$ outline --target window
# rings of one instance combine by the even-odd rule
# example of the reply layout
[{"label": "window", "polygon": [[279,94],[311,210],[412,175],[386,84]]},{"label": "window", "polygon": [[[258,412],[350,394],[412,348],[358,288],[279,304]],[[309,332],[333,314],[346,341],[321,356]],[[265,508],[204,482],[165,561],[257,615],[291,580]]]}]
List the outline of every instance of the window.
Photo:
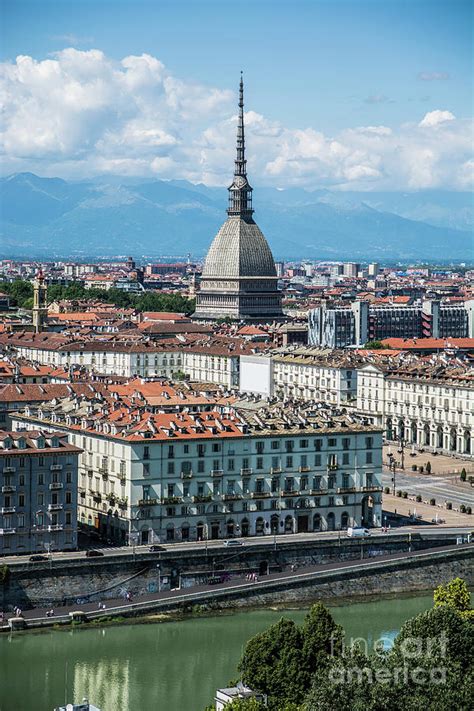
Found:
[{"label": "window", "polygon": [[183,483],[183,497],[189,497],[190,487],[189,483]]},{"label": "window", "polygon": [[187,444],[185,444],[183,448],[183,452],[186,454],[190,453],[189,452],[189,445]]},{"label": "window", "polygon": [[371,452],[366,452],[366,462],[367,464],[371,464],[373,461],[373,453]]},{"label": "window", "polygon": [[366,437],[365,440],[365,444],[367,449],[371,449],[373,446],[373,437]]},{"label": "window", "polygon": [[235,481],[233,480],[228,480],[227,485],[227,494],[232,495],[236,494],[235,493]]},{"label": "window", "polygon": [[220,491],[219,486],[219,481],[215,480],[214,480],[212,484],[213,484],[213,495],[215,496],[219,495]]},{"label": "window", "polygon": [[40,486],[44,484],[44,476],[41,472],[39,475],[38,473],[38,485],[40,485]]},{"label": "window", "polygon": [[317,438],[314,442],[316,451],[321,451],[322,447],[322,440],[318,439]]},{"label": "window", "polygon": [[37,498],[38,505],[44,505],[44,494],[42,493],[38,493]]},{"label": "window", "polygon": [[256,469],[258,470],[262,470],[263,468],[263,457],[257,457],[256,460]]},{"label": "window", "polygon": [[242,489],[245,494],[248,494],[249,492],[250,479],[246,478],[242,480]]},{"label": "window", "polygon": [[220,452],[221,448],[221,444],[219,443],[213,443],[212,446],[212,451],[215,452]]},{"label": "window", "polygon": [[262,493],[264,490],[264,480],[262,479],[257,479],[255,483],[255,491],[258,493]]},{"label": "window", "polygon": [[314,464],[316,467],[321,466],[321,456],[320,454],[316,454],[314,460]]},{"label": "window", "polygon": [[[66,474],[66,483],[72,483],[72,472],[68,471]],[[112,462],[113,464],[113,459]]]},{"label": "window", "polygon": [[292,452],[294,448],[294,441],[290,440],[286,440],[288,441],[285,441],[285,447],[287,452]]},{"label": "window", "polygon": [[331,447],[336,447],[337,443],[337,442],[336,438],[329,438],[328,441],[328,446]]},{"label": "window", "polygon": [[41,455],[38,459],[38,464],[40,467],[44,466],[44,457],[42,456]]},{"label": "window", "polygon": [[336,482],[336,476],[334,475],[329,475],[328,478],[328,488],[331,489],[335,488]]},{"label": "window", "polygon": [[235,463],[234,459],[229,459],[228,462],[228,470],[230,471],[234,471],[235,469]]},{"label": "window", "polygon": [[349,488],[349,476],[348,474],[344,474],[342,478],[342,487],[345,488]]},{"label": "window", "polygon": [[25,484],[25,478],[24,474],[20,474],[19,477],[19,486],[24,486]]},{"label": "window", "polygon": [[371,473],[367,473],[366,476],[366,486],[368,487],[372,487],[373,485],[373,474]]},{"label": "window", "polygon": [[279,482],[280,482],[279,478],[273,477],[271,481],[271,492],[274,493],[278,491],[279,486]]},{"label": "window", "polygon": [[203,444],[199,444],[198,443],[197,448],[198,457],[204,457],[205,455],[205,445]]},{"label": "window", "polygon": [[308,466],[307,459],[307,455],[301,455],[300,458],[300,466],[302,467],[306,467]]},{"label": "window", "polygon": [[172,517],[175,516],[175,507],[167,507],[166,510],[166,514],[168,517]]},{"label": "window", "polygon": [[167,497],[169,498],[174,497],[175,493],[175,485],[173,484],[168,484],[167,487]]},{"label": "window", "polygon": [[150,466],[148,463],[144,463],[146,464],[143,464],[143,476],[145,477],[149,476],[150,470]]},{"label": "window", "polygon": [[205,461],[203,460],[198,460],[198,473],[203,473],[205,470]]},{"label": "window", "polygon": [[301,477],[300,485],[300,489],[303,490],[304,490],[308,489],[308,477],[306,476],[302,476],[304,477]]},{"label": "window", "polygon": [[245,457],[242,460],[242,467],[244,470],[248,470],[249,468],[249,459]]},{"label": "window", "polygon": [[264,509],[264,502],[260,500],[259,499],[256,503],[256,510],[259,511],[263,511]]},{"label": "window", "polygon": [[149,459],[149,446],[144,446],[143,455],[143,459]]},{"label": "window", "polygon": [[292,468],[293,466],[293,457],[291,456],[287,456],[286,459],[286,468]]},{"label": "window", "polygon": [[313,489],[318,490],[321,488],[321,476],[318,476],[313,478]]},{"label": "window", "polygon": [[167,467],[167,471],[169,475],[173,475],[175,472],[175,466],[174,461],[169,461]]},{"label": "window", "polygon": [[72,515],[70,511],[67,511],[65,514],[65,521],[66,525],[71,525],[72,521]]},{"label": "window", "polygon": [[342,447],[344,450],[348,450],[350,447],[350,439],[348,438],[343,438],[342,441]]},{"label": "window", "polygon": [[25,518],[24,514],[17,514],[17,527],[22,528],[25,526]]},{"label": "window", "polygon": [[328,505],[330,506],[334,506],[334,497],[332,496],[330,496],[328,500]]},{"label": "window", "polygon": [[271,449],[274,450],[280,449],[280,440],[275,440],[271,442]]},{"label": "window", "polygon": [[344,452],[342,455],[342,464],[344,465],[348,465],[349,463],[349,454],[348,452]]},{"label": "window", "polygon": [[149,499],[150,491],[150,486],[147,485],[142,487],[142,496],[143,500],[147,500]]},{"label": "window", "polygon": [[168,459],[173,459],[174,457],[174,445],[168,445]]},{"label": "window", "polygon": [[301,440],[300,441],[300,448],[308,448],[308,445],[309,443],[307,439],[303,439]]},{"label": "window", "polygon": [[72,492],[70,491],[66,491],[65,496],[65,503],[67,504],[71,504],[72,502]]},{"label": "window", "polygon": [[264,442],[260,441],[256,442],[256,450],[258,454],[262,454],[264,450]]},{"label": "window", "polygon": [[19,494],[18,501],[19,508],[20,507],[24,507],[25,505],[25,495],[23,494]]},{"label": "window", "polygon": [[198,482],[197,487],[197,492],[198,496],[203,496],[204,494],[204,483],[202,482]]},{"label": "window", "polygon": [[294,490],[294,481],[293,477],[287,477],[285,480],[285,492],[289,492]]}]

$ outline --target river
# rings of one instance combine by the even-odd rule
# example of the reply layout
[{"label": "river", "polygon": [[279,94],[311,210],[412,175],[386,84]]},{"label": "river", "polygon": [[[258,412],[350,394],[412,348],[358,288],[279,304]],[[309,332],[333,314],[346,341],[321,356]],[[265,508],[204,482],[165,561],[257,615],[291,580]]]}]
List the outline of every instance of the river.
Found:
[{"label": "river", "polygon": [[[66,701],[78,703],[84,697],[104,711],[200,711],[212,700],[215,689],[226,684],[237,675],[236,666],[246,641],[284,615],[301,623],[306,610],[277,611],[266,609],[206,618],[195,618],[177,622],[140,624],[19,634],[0,637],[0,711],[50,711]],[[432,606],[432,596],[424,596],[348,604],[330,608],[334,618],[345,628],[346,638],[362,637],[371,644],[381,636],[393,639],[405,620]]]}]

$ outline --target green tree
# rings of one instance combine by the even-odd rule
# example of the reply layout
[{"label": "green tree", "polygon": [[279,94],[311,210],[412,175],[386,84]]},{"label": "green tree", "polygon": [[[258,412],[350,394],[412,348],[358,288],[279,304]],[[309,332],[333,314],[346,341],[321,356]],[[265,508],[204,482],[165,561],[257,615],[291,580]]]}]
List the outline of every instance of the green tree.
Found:
[{"label": "green tree", "polygon": [[385,349],[386,347],[381,341],[377,340],[372,340],[374,341],[370,341],[366,342],[364,348],[372,350]]},{"label": "green tree", "polygon": [[329,610],[321,603],[317,603],[312,606],[304,621],[302,629],[303,639],[303,656],[305,668],[308,674],[308,687],[310,682],[310,678],[316,669],[323,667],[328,664],[330,656],[337,656],[341,653],[344,631],[340,625],[336,624]]},{"label": "green tree", "polygon": [[458,577],[449,582],[445,585],[441,584],[435,589],[433,597],[435,608],[446,605],[460,613],[466,613],[471,611],[471,596],[467,585],[465,581]]},{"label": "green tree", "polygon": [[460,477],[461,481],[465,482],[466,480],[467,474],[465,469],[464,466],[461,472]]}]

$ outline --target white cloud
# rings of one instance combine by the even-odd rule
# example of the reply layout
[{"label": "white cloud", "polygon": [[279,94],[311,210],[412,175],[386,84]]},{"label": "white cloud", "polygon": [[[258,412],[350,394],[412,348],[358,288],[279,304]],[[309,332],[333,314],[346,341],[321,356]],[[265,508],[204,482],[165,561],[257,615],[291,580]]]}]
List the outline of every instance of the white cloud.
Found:
[{"label": "white cloud", "polygon": [[[171,74],[159,59],[150,55],[128,56],[117,63],[98,50],[81,51],[70,47],[42,61],[20,55],[15,62],[0,64],[0,97],[4,108],[1,137],[3,171],[10,172],[29,170],[44,175],[58,175],[64,177],[85,177],[104,173],[164,178],[181,178],[213,185],[229,183],[234,153],[236,116],[235,92],[184,81]],[[330,186],[340,189],[417,189],[429,187],[467,189],[472,179],[471,121],[458,119],[448,110],[433,109],[422,118],[396,128],[379,125],[349,127],[332,135],[326,135],[314,127],[291,129],[252,110],[245,113],[249,174],[252,182],[280,186],[299,185],[311,188]],[[378,102],[386,97],[371,97]]]},{"label": "white cloud", "polygon": [[450,74],[446,72],[420,72],[418,75],[418,79],[425,81],[441,81],[450,79]]},{"label": "white cloud", "polygon": [[427,113],[419,124],[420,127],[434,127],[439,125],[448,121],[454,121],[456,117],[450,112],[446,110],[436,110]]}]

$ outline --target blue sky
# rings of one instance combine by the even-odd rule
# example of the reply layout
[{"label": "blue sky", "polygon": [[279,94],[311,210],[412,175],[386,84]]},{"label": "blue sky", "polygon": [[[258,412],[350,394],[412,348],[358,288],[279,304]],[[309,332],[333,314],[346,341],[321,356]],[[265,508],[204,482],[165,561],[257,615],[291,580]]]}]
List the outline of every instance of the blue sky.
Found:
[{"label": "blue sky", "polygon": [[[168,75],[187,85],[222,91],[222,103],[217,110],[216,125],[232,114],[227,92],[235,92],[240,69],[244,70],[246,85],[246,107],[265,118],[264,132],[278,135],[276,124],[288,132],[307,130],[322,133],[328,141],[360,126],[382,126],[398,133],[405,124],[419,125],[426,115],[436,111],[450,113],[449,129],[472,116],[472,3],[462,0],[255,0],[225,1],[195,0],[3,0],[1,58],[5,64],[14,63],[17,55],[26,55],[40,63],[69,47],[84,51],[99,50],[108,61],[120,63],[128,56],[150,55],[163,64]],[[37,148],[32,157],[24,146],[9,166],[36,165],[41,158],[47,173],[60,162],[53,151],[40,158]],[[387,171],[372,163],[366,170],[367,178],[375,180],[375,170],[382,176],[380,186],[399,183],[403,177],[387,183]],[[66,173],[77,171],[77,152],[81,150],[75,144],[74,166],[61,162]],[[308,176],[286,174],[285,180],[303,184]],[[163,122],[163,131],[181,141],[180,129],[173,133],[168,122]],[[269,155],[264,167],[255,166],[263,180],[265,168],[277,158]],[[285,172],[274,167],[265,173],[269,179]],[[328,174],[328,183],[342,184],[338,175]],[[211,166],[209,182],[218,182],[215,166]],[[118,117],[102,116],[115,127]],[[157,176],[170,177],[169,167]],[[65,159],[64,140],[59,145]],[[197,144],[197,133],[188,139]],[[207,130],[200,123],[195,132]],[[213,132],[212,111],[208,123]],[[287,146],[286,161],[293,150]],[[459,159],[465,167],[465,152]],[[281,143],[290,141],[287,133]]]}]

